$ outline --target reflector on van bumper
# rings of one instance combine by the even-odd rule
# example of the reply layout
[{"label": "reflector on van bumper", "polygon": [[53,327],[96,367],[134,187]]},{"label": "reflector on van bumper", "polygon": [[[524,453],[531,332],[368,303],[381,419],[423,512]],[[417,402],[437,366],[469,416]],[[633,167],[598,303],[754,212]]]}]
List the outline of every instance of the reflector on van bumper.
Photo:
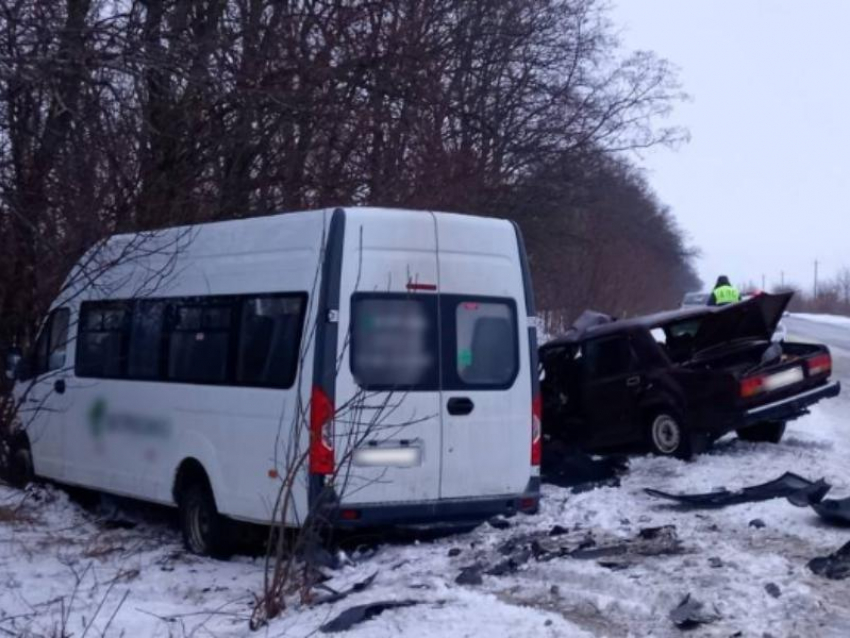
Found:
[{"label": "reflector on van bumper", "polygon": [[352,462],[355,466],[378,467],[413,467],[421,464],[421,448],[405,446],[407,447],[385,447],[381,448],[377,447],[361,448],[354,450],[352,457]]}]

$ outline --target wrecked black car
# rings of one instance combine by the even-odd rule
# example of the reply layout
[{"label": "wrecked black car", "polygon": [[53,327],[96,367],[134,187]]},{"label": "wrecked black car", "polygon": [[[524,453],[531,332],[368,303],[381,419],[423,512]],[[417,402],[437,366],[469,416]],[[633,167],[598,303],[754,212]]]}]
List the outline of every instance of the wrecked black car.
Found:
[{"label": "wrecked black car", "polygon": [[772,335],[791,298],[791,294],[763,295],[730,306],[691,308],[620,321],[595,313],[587,313],[563,336],[540,347],[541,387],[543,398],[543,432],[546,440],[595,452],[633,444],[644,444],[657,454],[686,458],[707,448],[715,440],[734,429],[743,440],[780,442],[787,422],[806,414],[809,407],[822,399],[840,394],[840,383],[830,381],[832,362],[828,347],[819,344],[771,343]]}]

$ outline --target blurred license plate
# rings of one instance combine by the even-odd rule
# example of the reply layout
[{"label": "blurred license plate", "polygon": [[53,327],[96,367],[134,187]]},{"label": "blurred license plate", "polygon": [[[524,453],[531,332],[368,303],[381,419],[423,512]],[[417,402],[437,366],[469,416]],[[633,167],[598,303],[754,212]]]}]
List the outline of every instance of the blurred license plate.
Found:
[{"label": "blurred license plate", "polygon": [[764,382],[764,387],[768,392],[792,385],[803,380],[803,372],[801,367],[796,367],[767,377]]},{"label": "blurred license plate", "polygon": [[353,464],[357,466],[404,467],[412,467],[420,464],[420,448],[416,447],[398,447],[396,448],[364,448],[356,449],[353,454]]}]

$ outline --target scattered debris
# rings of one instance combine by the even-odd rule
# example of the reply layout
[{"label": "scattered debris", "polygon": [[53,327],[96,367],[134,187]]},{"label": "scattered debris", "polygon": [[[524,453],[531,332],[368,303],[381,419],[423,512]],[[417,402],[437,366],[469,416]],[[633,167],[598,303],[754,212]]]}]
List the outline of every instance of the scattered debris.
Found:
[{"label": "scattered debris", "polygon": [[850,577],[850,541],[834,553],[824,557],[817,557],[808,562],[808,566],[811,571],[820,576],[833,580],[843,580]]},{"label": "scattered debris", "polygon": [[482,569],[478,564],[462,569],[459,575],[455,580],[456,584],[463,585],[468,585],[475,586],[483,584]]},{"label": "scattered debris", "polygon": [[586,453],[556,445],[544,449],[542,472],[542,482],[561,487],[572,487],[575,494],[601,487],[619,487],[620,483],[619,476],[627,472],[629,467],[628,457],[620,455],[607,456],[596,459]]},{"label": "scattered debris", "polygon": [[600,566],[615,570],[628,569],[645,557],[678,554],[683,550],[674,525],[641,529],[632,539],[615,538],[597,539],[589,532],[562,533],[552,537],[551,532],[521,535],[509,539],[497,547],[491,561],[484,559],[462,569],[455,582],[462,585],[481,585],[485,576],[503,576],[514,573],[532,559],[536,562],[546,562],[561,558],[569,558],[579,560],[596,560]]},{"label": "scattered debris", "polygon": [[568,529],[559,525],[555,525],[549,530],[548,535],[551,537],[563,535],[569,533]]},{"label": "scattered debris", "polygon": [[758,518],[751,520],[748,524],[749,527],[757,529],[762,529],[766,527],[766,523],[761,519]]},{"label": "scattered debris", "polygon": [[814,503],[820,502],[830,490],[831,486],[822,479],[813,484],[811,487],[802,489],[795,493],[788,496],[787,500],[792,504],[799,507],[806,507]]},{"label": "scattered debris", "polygon": [[492,518],[488,521],[490,526],[495,529],[502,530],[507,529],[511,527],[510,521],[498,516]]},{"label": "scattered debris", "polygon": [[347,631],[356,625],[367,621],[389,610],[414,606],[420,604],[418,601],[406,600],[400,601],[385,601],[377,602],[356,606],[345,610],[334,619],[320,627],[321,633],[335,633]]},{"label": "scattered debris", "polygon": [[346,598],[352,594],[362,592],[373,584],[379,572],[375,572],[370,576],[363,580],[356,583],[346,590],[341,591],[337,591],[324,584],[320,584],[319,587],[329,592],[329,595],[318,598],[314,601],[315,605],[335,603]]},{"label": "scattered debris", "polygon": [[448,553],[448,557],[455,557],[459,556],[462,552],[463,551],[459,548],[451,548]]},{"label": "scattered debris", "polygon": [[708,562],[710,567],[714,569],[723,568],[724,564],[721,558],[717,557],[709,557]]},{"label": "scattered debris", "polygon": [[670,612],[669,616],[675,625],[681,629],[690,629],[699,625],[712,623],[720,619],[720,615],[715,607],[711,610],[707,609],[705,604],[693,598],[688,593],[682,600],[677,607]]},{"label": "scattered debris", "polygon": [[831,499],[825,499],[818,502],[813,502],[809,504],[819,516],[826,521],[833,524],[846,526],[850,526],[850,498],[840,499],[841,500]]},{"label": "scattered debris", "polygon": [[779,586],[774,583],[770,582],[765,585],[765,590],[772,598],[778,599],[781,595],[781,590]]},{"label": "scattered debris", "polygon": [[829,485],[822,479],[816,482],[810,481],[796,474],[787,472],[780,477],[769,482],[732,491],[725,489],[721,489],[713,492],[697,494],[673,494],[653,489],[645,489],[646,493],[654,497],[674,501],[686,509],[705,509],[720,508],[744,503],[765,501],[777,498],[786,498],[798,500],[807,499],[812,495],[829,489]]}]

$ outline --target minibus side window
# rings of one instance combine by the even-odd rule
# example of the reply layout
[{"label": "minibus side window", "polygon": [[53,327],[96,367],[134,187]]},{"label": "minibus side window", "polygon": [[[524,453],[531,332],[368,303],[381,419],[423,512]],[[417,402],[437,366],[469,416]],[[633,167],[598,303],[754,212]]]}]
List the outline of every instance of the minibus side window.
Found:
[{"label": "minibus side window", "polygon": [[244,298],[241,303],[241,320],[236,382],[241,385],[286,388],[291,387],[295,380],[299,356],[299,349],[305,304],[305,295],[282,296],[278,294]]},{"label": "minibus side window", "polygon": [[351,334],[351,370],[356,381],[362,388],[372,390],[399,390],[410,391],[438,389],[438,369],[437,301],[435,296],[420,296],[364,293],[353,296],[352,305]]},{"label": "minibus side window", "polygon": [[186,300],[172,305],[168,352],[168,379],[179,382],[222,383],[227,380],[232,304],[216,300],[205,301],[199,300]]},{"label": "minibus side window", "polygon": [[130,339],[130,346],[128,358],[128,377],[135,379],[157,379],[161,373],[161,364],[163,351],[162,344],[166,303],[162,301],[149,301],[145,300],[135,303]]},{"label": "minibus side window", "polygon": [[519,367],[518,334],[515,305],[512,300],[503,300],[447,296],[442,308],[445,319],[448,313],[453,313],[454,325],[450,332],[454,342],[452,361],[454,376],[448,375],[445,386],[451,389],[474,388],[488,388],[497,389],[510,387],[517,375]]},{"label": "minibus side window", "polygon": [[130,305],[126,302],[84,302],[81,307],[76,366],[76,375],[86,377],[121,378],[125,373],[126,347],[130,310]]}]

